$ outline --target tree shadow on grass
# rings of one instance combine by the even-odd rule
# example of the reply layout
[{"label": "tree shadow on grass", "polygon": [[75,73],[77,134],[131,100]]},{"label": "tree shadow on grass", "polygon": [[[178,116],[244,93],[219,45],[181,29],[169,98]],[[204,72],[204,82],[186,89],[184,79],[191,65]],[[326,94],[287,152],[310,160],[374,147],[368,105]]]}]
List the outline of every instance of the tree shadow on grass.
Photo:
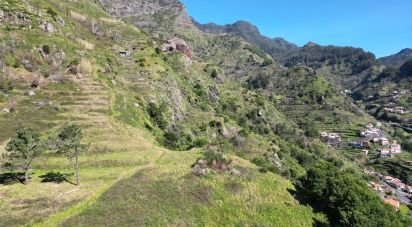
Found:
[{"label": "tree shadow on grass", "polygon": [[65,174],[58,172],[49,172],[45,174],[39,177],[43,179],[42,180],[41,182],[46,183],[55,183],[59,184],[65,182],[72,184],[75,184],[67,179],[68,176],[72,176],[74,174]]},{"label": "tree shadow on grass", "polygon": [[15,173],[12,172],[8,173],[1,173],[0,176],[0,184],[7,185],[11,185],[17,183],[24,183],[24,173]]},{"label": "tree shadow on grass", "polygon": [[[294,189],[288,188],[287,191],[301,204],[312,208],[315,213],[323,213],[322,210],[310,203],[305,197],[302,191],[303,190],[300,190],[299,186],[296,186],[296,189]],[[317,227],[325,227],[330,226],[330,223],[327,221],[326,223],[325,220],[318,220],[317,218],[313,218],[313,222],[312,226]]]}]

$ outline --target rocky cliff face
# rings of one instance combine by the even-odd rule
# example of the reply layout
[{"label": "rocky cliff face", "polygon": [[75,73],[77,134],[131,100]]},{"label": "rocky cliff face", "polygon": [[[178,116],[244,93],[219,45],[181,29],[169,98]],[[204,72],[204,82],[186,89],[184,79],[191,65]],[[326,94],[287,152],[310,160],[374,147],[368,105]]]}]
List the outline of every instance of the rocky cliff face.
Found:
[{"label": "rocky cliff face", "polygon": [[99,0],[103,7],[112,15],[118,18],[124,19],[132,23],[138,27],[146,30],[154,34],[158,34],[161,32],[171,32],[176,29],[194,29],[195,27],[188,16],[184,5],[177,0]]},{"label": "rocky cliff face", "polygon": [[245,39],[247,41],[257,46],[268,53],[273,57],[278,60],[279,60],[292,51],[298,48],[298,46],[285,40],[282,38],[276,38],[272,39],[262,35],[256,26],[248,22],[244,21],[238,21],[233,24],[223,25],[219,25],[212,23],[205,24],[201,24],[197,22],[192,19],[197,27],[202,31],[208,33],[212,33],[216,34],[227,33],[235,35]]}]

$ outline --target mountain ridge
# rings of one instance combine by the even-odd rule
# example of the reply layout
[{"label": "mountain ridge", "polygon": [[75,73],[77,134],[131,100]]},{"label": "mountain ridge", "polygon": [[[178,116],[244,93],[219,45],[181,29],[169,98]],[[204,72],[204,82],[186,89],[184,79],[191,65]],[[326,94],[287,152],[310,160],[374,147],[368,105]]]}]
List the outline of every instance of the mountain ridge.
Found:
[{"label": "mountain ridge", "polygon": [[399,67],[409,60],[412,59],[412,49],[410,48],[405,48],[403,49],[397,53],[387,56],[377,59],[384,64],[388,66],[397,67]]}]

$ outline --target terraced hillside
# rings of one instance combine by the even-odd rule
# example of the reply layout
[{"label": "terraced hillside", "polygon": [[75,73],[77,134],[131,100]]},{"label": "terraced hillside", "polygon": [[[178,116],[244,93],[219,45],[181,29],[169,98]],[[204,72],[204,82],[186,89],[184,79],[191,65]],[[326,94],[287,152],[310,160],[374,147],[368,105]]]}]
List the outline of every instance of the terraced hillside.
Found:
[{"label": "terraced hillside", "polygon": [[[113,19],[92,2],[82,1],[75,3],[68,1],[32,1],[24,2],[6,1],[2,6],[11,15],[15,9],[25,15],[35,15],[42,11],[42,18],[31,21],[32,30],[26,28],[31,24],[22,24],[16,27],[3,26],[0,33],[3,43],[14,42],[12,48],[1,49],[15,62],[22,62],[24,58],[37,60],[35,70],[21,64],[14,65],[5,60],[5,73],[13,86],[2,94],[1,109],[8,109],[0,117],[2,149],[18,127],[24,126],[52,134],[59,128],[72,122],[83,128],[86,139],[91,145],[90,150],[80,157],[81,186],[73,185],[73,164],[66,159],[50,151],[45,153],[33,163],[30,184],[26,186],[19,183],[18,172],[1,171],[1,225],[30,225],[49,226],[61,223],[69,225],[112,225],[130,223],[132,217],[140,217],[134,220],[135,224],[158,223],[271,223],[275,221],[290,222],[305,226],[313,222],[313,218],[323,218],[313,214],[311,208],[298,204],[287,191],[293,187],[289,181],[273,174],[261,176],[254,165],[242,159],[236,158],[234,163],[243,173],[241,177],[216,174],[207,178],[201,179],[191,175],[190,166],[201,155],[197,149],[191,152],[176,152],[161,148],[158,144],[162,135],[150,118],[146,110],[149,101],[167,97],[167,85],[179,86],[171,79],[175,77],[174,70],[156,52],[151,40],[138,29]],[[40,20],[49,21],[55,28],[54,32],[44,31],[37,27]],[[280,211],[283,215],[271,215],[267,212],[252,211],[255,204],[266,210]],[[88,21],[98,21],[101,34],[94,34]],[[120,57],[118,51],[131,50],[132,56]],[[186,211],[182,213],[176,210],[177,203],[186,207]],[[127,211],[120,209],[126,204],[137,206]],[[273,200],[273,195],[283,198],[280,203]],[[39,83],[33,86],[33,80],[39,75]],[[243,218],[238,220],[239,210],[243,210]],[[302,217],[298,219],[294,218],[294,213],[300,213]],[[119,41],[113,41],[114,36],[120,36]],[[224,213],[224,219],[214,219]],[[91,68],[81,69],[82,63]],[[176,92],[176,88],[170,87],[169,92]],[[134,214],[148,212],[141,217]],[[192,112],[198,114],[202,113],[193,108]],[[285,212],[289,214],[288,218],[278,219],[285,216]],[[64,21],[64,25],[57,23],[60,19]],[[178,193],[169,197],[171,191]],[[167,70],[172,76],[166,77]],[[180,61],[178,53],[175,61]],[[193,216],[195,210],[201,212]],[[169,183],[172,178],[176,183]],[[107,220],[109,216],[116,218]],[[107,198],[112,205],[107,204]]]},{"label": "terraced hillside", "polygon": [[[0,226],[93,226],[188,225],[257,225],[302,226],[335,224],[336,218],[323,210],[316,210],[301,199],[302,180],[316,163],[328,163],[349,177],[339,179],[347,185],[345,193],[360,195],[356,207],[370,201],[379,212],[372,212],[370,206],[362,212],[353,212],[352,217],[380,223],[396,223],[407,225],[409,219],[388,207],[366,186],[356,164],[309,133],[308,121],[316,122],[319,128],[341,130],[349,137],[355,135],[350,132],[370,119],[341,97],[322,76],[297,68],[286,69],[275,63],[271,57],[239,37],[228,34],[204,34],[195,28],[179,1],[151,1],[29,0],[25,1],[7,0],[0,2],[3,17],[0,26],[0,109],[0,153],[6,153],[5,146],[19,127],[31,127],[45,138],[54,138],[60,128],[69,124],[78,124],[85,134],[84,143],[90,143],[90,148],[80,156],[80,185],[74,185],[74,163],[56,153],[53,145],[34,161],[31,167],[29,184],[21,185],[21,168],[13,168],[8,159],[1,159],[0,182]],[[344,207],[336,213],[341,217],[352,211]],[[388,221],[378,220],[381,215],[392,218]],[[310,112],[304,107],[318,110]]]}]

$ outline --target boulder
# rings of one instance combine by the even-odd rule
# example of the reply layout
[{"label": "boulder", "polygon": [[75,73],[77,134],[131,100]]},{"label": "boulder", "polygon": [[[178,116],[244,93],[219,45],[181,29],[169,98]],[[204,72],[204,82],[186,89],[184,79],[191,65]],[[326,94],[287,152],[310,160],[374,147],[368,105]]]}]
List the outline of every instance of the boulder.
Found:
[{"label": "boulder", "polygon": [[40,26],[40,27],[44,32],[53,33],[55,32],[55,29],[53,24],[49,22],[43,22]]},{"label": "boulder", "polygon": [[65,22],[62,17],[58,16],[56,19],[57,22],[62,26],[66,25],[65,24]]},{"label": "boulder", "polygon": [[5,108],[1,111],[5,113],[10,113],[10,109],[6,108]]},{"label": "boulder", "polygon": [[277,167],[280,168],[282,167],[282,162],[280,158],[279,158],[277,153],[272,152],[268,154],[267,157],[268,161],[270,162]]},{"label": "boulder", "polygon": [[210,171],[207,165],[207,161],[202,159],[199,159],[193,167],[191,172],[197,176],[206,176]]},{"label": "boulder", "polygon": [[27,93],[28,96],[35,96],[36,94],[33,90],[29,90]]},{"label": "boulder", "polygon": [[23,59],[21,62],[24,68],[27,70],[31,72],[34,71],[34,66],[30,60],[28,59]]},{"label": "boulder", "polygon": [[234,168],[231,168],[230,173],[231,175],[236,176],[240,176],[241,174],[241,173],[238,169]]}]

